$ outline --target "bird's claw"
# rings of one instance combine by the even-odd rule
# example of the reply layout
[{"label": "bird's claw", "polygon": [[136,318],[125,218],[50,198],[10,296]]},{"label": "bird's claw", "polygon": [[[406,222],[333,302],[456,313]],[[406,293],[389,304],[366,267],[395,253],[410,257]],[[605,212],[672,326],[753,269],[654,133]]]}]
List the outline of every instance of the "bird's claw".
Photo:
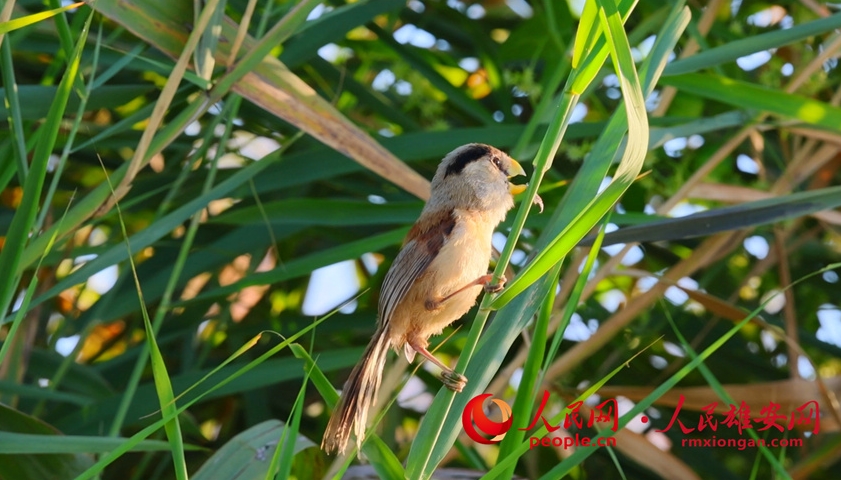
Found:
[{"label": "bird's claw", "polygon": [[540,213],[542,213],[544,209],[544,204],[542,198],[538,195],[536,193],[533,202],[533,204],[538,205],[540,209]]},{"label": "bird's claw", "polygon": [[487,283],[483,286],[485,291],[489,293],[498,293],[504,289],[504,286],[507,281],[506,277],[503,274],[498,280],[496,284]]},{"label": "bird's claw", "polygon": [[444,385],[449,389],[459,394],[467,384],[467,378],[463,375],[451,370],[444,370],[441,374],[441,379]]}]

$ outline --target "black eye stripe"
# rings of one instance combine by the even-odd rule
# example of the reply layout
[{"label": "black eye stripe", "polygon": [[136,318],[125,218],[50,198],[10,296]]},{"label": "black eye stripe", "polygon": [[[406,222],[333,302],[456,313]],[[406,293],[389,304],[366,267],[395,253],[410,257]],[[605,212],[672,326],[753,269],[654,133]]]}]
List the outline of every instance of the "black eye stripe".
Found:
[{"label": "black eye stripe", "polygon": [[479,160],[490,152],[490,148],[485,145],[475,144],[469,146],[462,151],[457,156],[446,169],[445,176],[446,177],[452,174],[458,174],[471,162]]}]

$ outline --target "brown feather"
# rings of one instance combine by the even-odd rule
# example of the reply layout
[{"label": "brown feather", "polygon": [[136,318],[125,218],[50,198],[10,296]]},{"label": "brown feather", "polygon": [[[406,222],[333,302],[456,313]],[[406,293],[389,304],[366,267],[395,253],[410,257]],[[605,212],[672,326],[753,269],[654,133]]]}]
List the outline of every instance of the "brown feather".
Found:
[{"label": "brown feather", "polygon": [[352,428],[356,436],[357,449],[361,450],[367,424],[368,411],[376,402],[382,374],[388,351],[391,345],[386,331],[378,329],[363,354],[362,359],[353,369],[345,385],[340,398],[329,421],[322,440],[321,449],[328,453],[337,451],[343,454],[346,450]]},{"label": "brown feather", "polygon": [[[415,282],[427,269],[436,257],[455,227],[456,219],[452,210],[424,213],[407,235],[404,245],[387,273],[382,286],[379,302],[379,312],[378,324],[382,327],[389,325],[395,309]],[[426,224],[427,228],[419,227]]]},{"label": "brown feather", "polygon": [[[434,258],[438,253],[455,226],[456,220],[453,214],[453,209],[431,212],[421,217],[409,231],[403,245],[414,239],[426,248],[427,253]],[[419,221],[424,218],[425,216],[425,221]]]}]

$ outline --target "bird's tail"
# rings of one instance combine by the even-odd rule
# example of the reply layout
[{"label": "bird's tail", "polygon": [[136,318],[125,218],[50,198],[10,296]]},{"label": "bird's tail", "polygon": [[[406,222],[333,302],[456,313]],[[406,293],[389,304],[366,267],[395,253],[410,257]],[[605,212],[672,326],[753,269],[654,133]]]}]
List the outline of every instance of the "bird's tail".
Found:
[{"label": "bird's tail", "polygon": [[361,449],[365,434],[368,412],[370,408],[376,401],[385,362],[390,344],[384,329],[378,328],[374,336],[365,351],[359,363],[354,367],[344,387],[341,397],[332,414],[327,427],[320,447],[327,453],[337,451],[341,453],[345,452],[352,428],[355,432],[357,448]]}]

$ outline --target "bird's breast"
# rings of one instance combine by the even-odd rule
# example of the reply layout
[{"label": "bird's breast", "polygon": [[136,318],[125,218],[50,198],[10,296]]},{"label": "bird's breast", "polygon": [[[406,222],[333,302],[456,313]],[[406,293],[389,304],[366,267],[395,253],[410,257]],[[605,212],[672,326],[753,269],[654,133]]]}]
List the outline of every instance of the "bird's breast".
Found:
[{"label": "bird's breast", "polygon": [[[430,267],[435,274],[438,293],[446,295],[468,284],[487,272],[489,262],[491,254],[491,236],[493,232],[493,226],[477,220],[462,215],[457,221],[454,229]],[[474,300],[478,292],[473,295]]]},{"label": "bird's breast", "polygon": [[[457,221],[454,229],[428,270],[429,276],[417,286],[425,290],[417,297],[431,300],[445,298],[481,277],[487,273],[491,252],[491,239],[494,225],[483,222],[479,219],[457,216]],[[474,304],[482,289],[480,284],[466,289],[443,302],[437,310],[427,310],[413,322],[425,337],[437,334],[444,328],[467,313]]]}]

